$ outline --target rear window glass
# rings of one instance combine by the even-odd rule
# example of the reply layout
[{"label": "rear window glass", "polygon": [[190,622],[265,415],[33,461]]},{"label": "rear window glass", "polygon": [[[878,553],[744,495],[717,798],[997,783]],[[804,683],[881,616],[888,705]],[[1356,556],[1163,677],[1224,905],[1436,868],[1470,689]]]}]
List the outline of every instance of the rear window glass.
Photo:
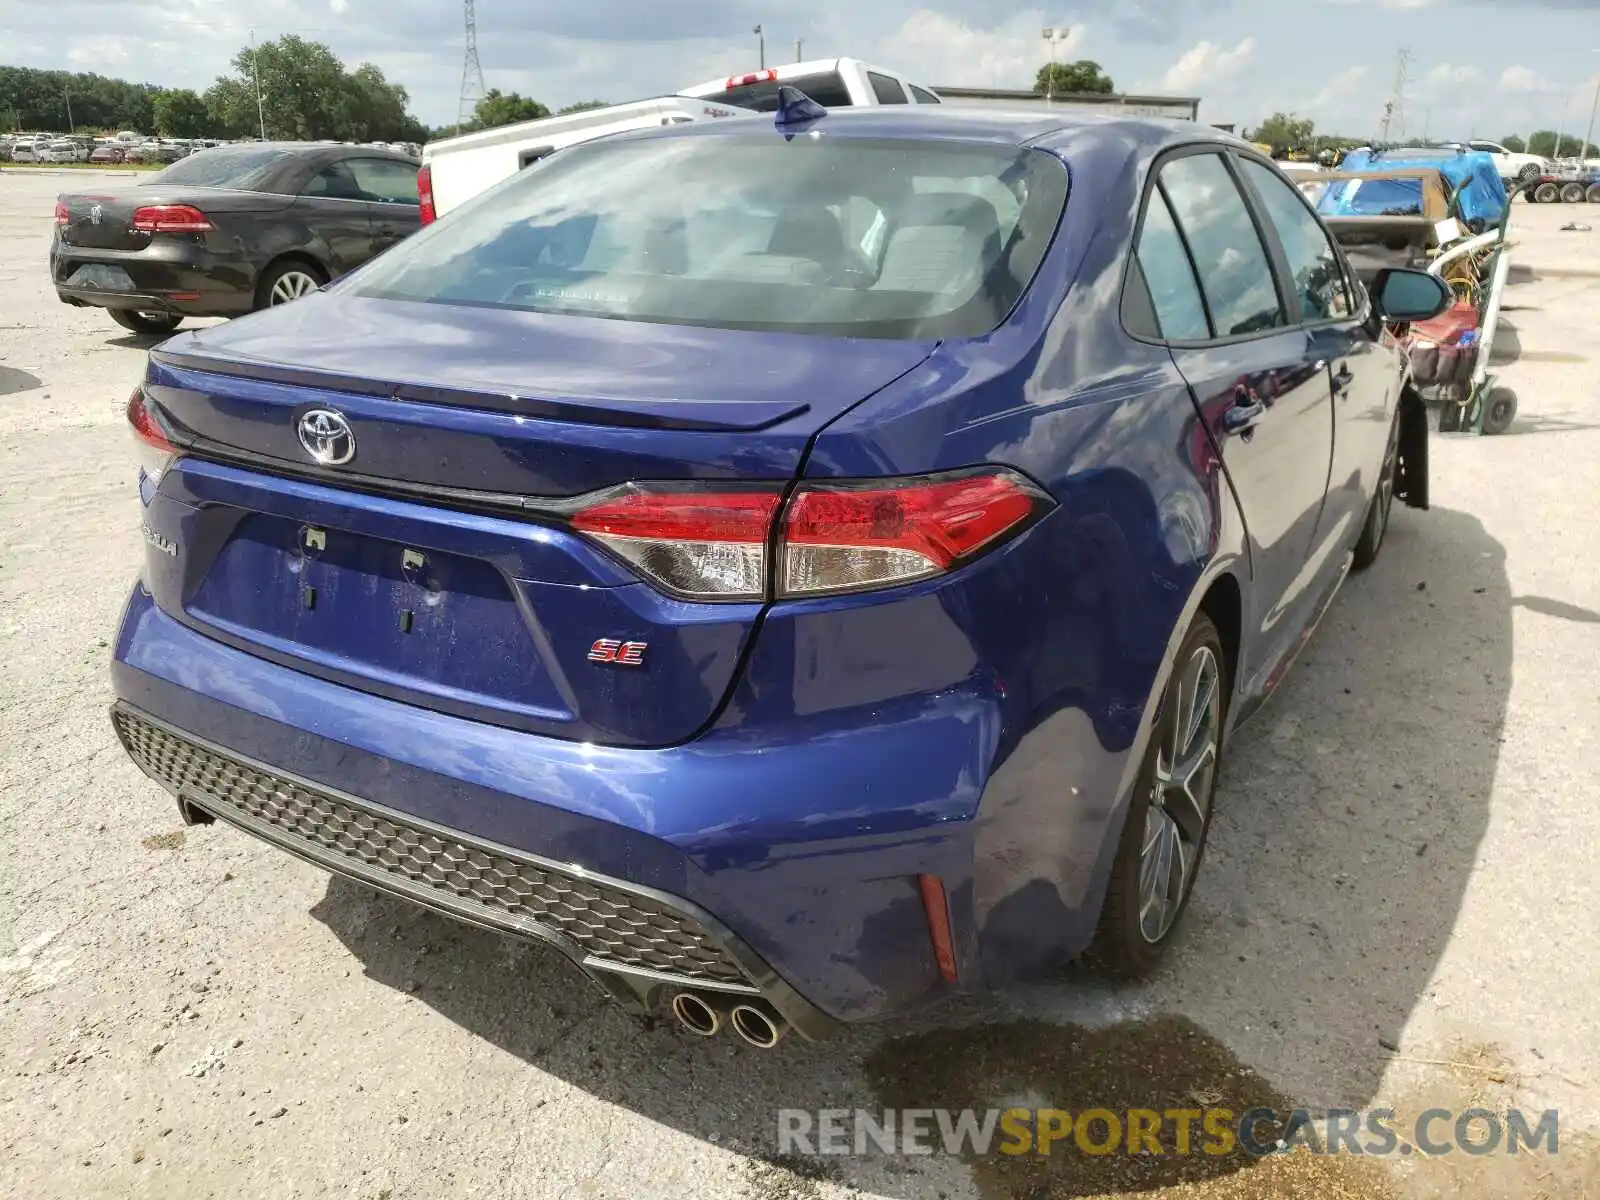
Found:
[{"label": "rear window glass", "polygon": [[775,111],[777,106],[777,93],[780,86],[789,86],[801,91],[819,104],[828,107],[850,107],[853,102],[844,78],[836,71],[832,71],[777,80],[768,80],[735,87],[710,98],[718,99],[727,104],[765,112]]},{"label": "rear window glass", "polygon": [[1002,322],[1033,278],[1060,218],[1068,185],[1058,158],[1026,148],[882,139],[719,136],[660,136],[574,146],[499,186],[382,257],[360,275],[360,294],[397,299],[715,327],[910,339],[982,335]]},{"label": "rear window glass", "polygon": [[1326,216],[1419,216],[1424,214],[1423,182],[1419,179],[1355,179],[1332,182],[1317,201],[1318,212]]},{"label": "rear window glass", "polygon": [[159,174],[157,180],[163,184],[250,190],[258,186],[276,171],[283,161],[293,154],[292,150],[280,147],[228,147],[208,150],[183,158]]},{"label": "rear window glass", "polygon": [[907,103],[906,95],[900,83],[891,77],[869,71],[868,78],[875,97],[880,104],[902,104]]}]

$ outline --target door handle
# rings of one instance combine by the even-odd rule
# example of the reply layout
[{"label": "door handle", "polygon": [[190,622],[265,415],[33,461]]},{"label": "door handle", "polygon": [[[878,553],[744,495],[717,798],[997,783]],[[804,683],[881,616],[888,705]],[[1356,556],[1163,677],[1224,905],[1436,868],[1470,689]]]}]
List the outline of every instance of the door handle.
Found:
[{"label": "door handle", "polygon": [[1331,388],[1333,395],[1338,396],[1344,394],[1354,380],[1354,375],[1350,372],[1347,363],[1341,362],[1337,370],[1331,378]]}]

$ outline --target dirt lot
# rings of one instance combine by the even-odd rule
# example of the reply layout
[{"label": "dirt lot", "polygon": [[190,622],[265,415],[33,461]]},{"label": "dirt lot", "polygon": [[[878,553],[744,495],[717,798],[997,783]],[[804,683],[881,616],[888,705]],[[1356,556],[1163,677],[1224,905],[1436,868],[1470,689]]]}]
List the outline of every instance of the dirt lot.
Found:
[{"label": "dirt lot", "polygon": [[[611,1009],[555,955],[460,927],[338,881],[221,826],[182,829],[173,803],[124,759],[109,726],[108,641],[141,552],[123,402],[140,372],[143,346],[99,313],[57,304],[45,268],[53,193],[86,178],[0,171],[0,939],[0,1194],[19,1197],[688,1197],[799,1200],[848,1195],[893,1197],[1531,1195],[1600,1195],[1586,1137],[1600,1125],[1600,718],[1600,472],[1600,234],[1559,232],[1559,224],[1600,211],[1518,205],[1520,261],[1502,378],[1520,394],[1521,414],[1507,437],[1435,439],[1433,512],[1399,511],[1380,564],[1350,584],[1280,696],[1239,739],[1225,776],[1211,852],[1178,954],[1156,981],[1119,989],[1080,979],[813,1046],[792,1038],[770,1054],[641,1025]],[[1397,1161],[1405,1170],[1295,1156],[1244,1169],[1238,1160],[963,1162],[950,1158],[776,1161],[776,1108],[1042,1103],[1177,1106],[1209,1098],[1335,1105],[1560,1107],[1560,1159]]]}]

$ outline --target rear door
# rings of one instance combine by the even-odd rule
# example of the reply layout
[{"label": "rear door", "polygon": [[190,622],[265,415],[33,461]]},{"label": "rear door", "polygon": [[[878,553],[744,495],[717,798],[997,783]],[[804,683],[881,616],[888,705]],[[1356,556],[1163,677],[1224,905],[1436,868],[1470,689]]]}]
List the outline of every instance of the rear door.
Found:
[{"label": "rear door", "polygon": [[373,230],[373,254],[380,253],[420,229],[420,211],[416,164],[385,158],[354,157],[345,162],[366,202],[368,216]]},{"label": "rear door", "polygon": [[369,260],[374,254],[375,232],[368,205],[354,176],[345,162],[336,160],[325,164],[314,171],[302,188],[292,214],[306,227],[310,240],[320,244],[335,275],[343,274]]},{"label": "rear door", "polygon": [[1332,455],[1332,418],[1327,366],[1306,331],[1294,325],[1279,289],[1271,255],[1224,153],[1208,149],[1163,159],[1147,201],[1136,252],[1159,330],[1195,394],[1201,416],[1220,452],[1247,525],[1253,583],[1245,619],[1253,625],[1241,665],[1248,690],[1293,654],[1317,601],[1308,567],[1322,509]]},{"label": "rear door", "polygon": [[1306,329],[1318,361],[1325,362],[1330,373],[1334,427],[1333,457],[1328,492],[1313,554],[1318,571],[1337,570],[1340,551],[1355,540],[1378,484],[1394,424],[1400,378],[1395,355],[1372,338],[1355,302],[1353,289],[1329,236],[1296,189],[1265,164],[1240,155],[1241,174],[1256,197],[1283,250],[1298,322]]}]

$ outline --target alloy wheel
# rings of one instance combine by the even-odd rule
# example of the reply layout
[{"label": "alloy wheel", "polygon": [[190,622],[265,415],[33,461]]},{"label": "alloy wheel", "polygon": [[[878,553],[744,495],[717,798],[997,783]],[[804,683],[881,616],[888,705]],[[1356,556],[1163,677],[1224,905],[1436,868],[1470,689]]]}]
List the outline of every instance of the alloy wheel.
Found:
[{"label": "alloy wheel", "polygon": [[291,270],[282,273],[272,285],[268,303],[273,306],[293,301],[318,290],[320,282],[307,271]]},{"label": "alloy wheel", "polygon": [[1194,876],[1204,838],[1218,756],[1222,708],[1220,661],[1210,646],[1199,646],[1182,666],[1171,685],[1164,715],[1141,847],[1138,895],[1138,924],[1141,936],[1149,943],[1159,942],[1172,928]]}]

